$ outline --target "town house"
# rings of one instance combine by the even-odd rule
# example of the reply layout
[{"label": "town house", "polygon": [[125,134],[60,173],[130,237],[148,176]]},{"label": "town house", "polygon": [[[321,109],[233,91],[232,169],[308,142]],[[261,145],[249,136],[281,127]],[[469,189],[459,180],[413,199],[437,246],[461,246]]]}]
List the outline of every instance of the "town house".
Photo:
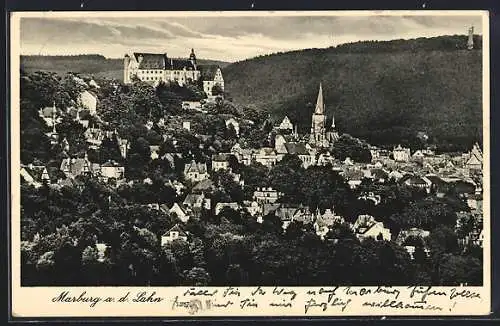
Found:
[{"label": "town house", "polygon": [[372,238],[376,240],[380,240],[391,241],[391,233],[389,229],[384,227],[384,224],[381,222],[377,222],[373,216],[367,215],[359,215],[357,219],[352,228],[357,238],[361,241],[368,238]]},{"label": "town house", "polygon": [[193,160],[191,162],[185,165],[184,170],[184,175],[185,179],[190,181],[193,182],[198,182],[209,178],[209,176],[206,163],[198,163]]},{"label": "town house", "polygon": [[259,188],[258,187],[256,191],[254,191],[253,198],[257,203],[262,204],[272,204],[276,203],[281,196],[282,194],[276,190],[270,187],[265,187],[263,188]]},{"label": "town house", "polygon": [[161,236],[161,244],[162,248],[165,245],[177,240],[187,241],[188,237],[188,235],[177,223],[175,226],[170,229]]},{"label": "town house", "polygon": [[216,171],[219,170],[225,170],[229,169],[229,155],[231,155],[232,154],[224,153],[219,153],[221,154],[216,154],[212,155],[212,170]]}]

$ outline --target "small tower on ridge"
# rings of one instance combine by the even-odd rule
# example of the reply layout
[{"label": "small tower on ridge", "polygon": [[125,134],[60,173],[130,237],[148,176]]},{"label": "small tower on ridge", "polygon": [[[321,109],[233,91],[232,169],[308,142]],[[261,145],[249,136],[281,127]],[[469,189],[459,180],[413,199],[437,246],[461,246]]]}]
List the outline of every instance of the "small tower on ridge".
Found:
[{"label": "small tower on ridge", "polygon": [[474,47],[474,38],[473,40],[474,32],[474,27],[472,26],[468,29],[468,33],[467,48],[468,50],[472,50]]}]

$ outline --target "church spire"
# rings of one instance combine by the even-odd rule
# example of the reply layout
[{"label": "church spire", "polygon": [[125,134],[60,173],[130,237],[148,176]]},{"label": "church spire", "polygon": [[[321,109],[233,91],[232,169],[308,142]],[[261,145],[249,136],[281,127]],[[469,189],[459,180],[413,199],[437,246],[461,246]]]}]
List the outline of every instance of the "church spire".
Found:
[{"label": "church spire", "polygon": [[322,88],[322,84],[320,83],[319,89],[315,111],[314,113],[318,115],[323,115],[324,113],[323,93]]}]

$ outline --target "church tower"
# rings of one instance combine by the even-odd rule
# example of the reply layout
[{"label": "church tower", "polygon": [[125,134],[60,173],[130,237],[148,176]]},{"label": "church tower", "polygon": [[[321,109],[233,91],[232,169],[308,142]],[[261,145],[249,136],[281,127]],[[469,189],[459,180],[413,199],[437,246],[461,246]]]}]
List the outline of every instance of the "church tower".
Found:
[{"label": "church tower", "polygon": [[473,41],[474,28],[475,27],[471,26],[468,31],[468,35],[467,48],[468,50],[472,50],[474,47],[474,39]]},{"label": "church tower", "polygon": [[326,125],[325,127],[326,122],[325,109],[324,105],[322,87],[321,83],[320,83],[318,95],[315,110],[312,116],[312,123],[310,137],[310,143],[320,147],[328,147],[328,141],[326,138]]}]

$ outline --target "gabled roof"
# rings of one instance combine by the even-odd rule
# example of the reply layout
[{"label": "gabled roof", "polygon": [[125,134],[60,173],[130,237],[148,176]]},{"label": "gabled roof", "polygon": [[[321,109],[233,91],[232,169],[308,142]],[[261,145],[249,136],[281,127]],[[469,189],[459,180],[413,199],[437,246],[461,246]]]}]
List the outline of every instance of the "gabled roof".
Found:
[{"label": "gabled roof", "polygon": [[87,171],[87,172],[91,172],[92,165],[90,163],[87,159],[83,158],[78,158],[74,159],[70,158],[65,158],[64,160],[63,158],[61,165],[60,170],[63,171],[71,173],[73,176],[77,176]]},{"label": "gabled roof", "polygon": [[382,169],[378,168],[373,168],[375,169],[371,169],[371,171],[370,171],[373,176],[378,179],[384,179],[388,177],[388,176],[387,172]]},{"label": "gabled roof", "polygon": [[50,179],[50,174],[48,174],[49,173],[45,166],[33,166],[25,165],[27,166],[22,166],[34,180],[39,181],[39,182],[42,181],[43,173],[46,172],[47,172],[49,179]]},{"label": "gabled roof", "polygon": [[182,229],[181,228],[178,224],[176,224],[163,235],[168,235],[172,232],[178,232],[180,237],[187,237],[187,233]]},{"label": "gabled roof", "polygon": [[[166,68],[166,64],[167,58],[166,54],[141,53],[133,53],[133,54],[135,58],[139,63],[139,69],[160,69],[164,70]],[[139,61],[139,59],[142,55],[142,61]]]},{"label": "gabled roof", "polygon": [[427,183],[422,177],[416,176],[410,176],[409,178],[405,180],[405,183],[413,185],[426,185]]},{"label": "gabled roof", "polygon": [[174,203],[173,206],[167,211],[171,212],[175,209],[173,208],[177,208],[185,215],[189,214],[188,213],[188,209],[182,205],[177,204],[179,203]]},{"label": "gabled roof", "polygon": [[194,186],[192,190],[195,191],[205,191],[215,189],[215,187],[212,180],[208,179],[206,179],[199,182]]},{"label": "gabled roof", "polygon": [[203,199],[204,197],[204,195],[202,194],[188,194],[183,202],[183,204],[188,205],[192,205],[198,202],[199,199]]},{"label": "gabled roof", "polygon": [[205,173],[207,172],[207,168],[206,163],[196,163],[195,161],[191,161],[191,162],[185,165],[184,169],[184,173]]}]

